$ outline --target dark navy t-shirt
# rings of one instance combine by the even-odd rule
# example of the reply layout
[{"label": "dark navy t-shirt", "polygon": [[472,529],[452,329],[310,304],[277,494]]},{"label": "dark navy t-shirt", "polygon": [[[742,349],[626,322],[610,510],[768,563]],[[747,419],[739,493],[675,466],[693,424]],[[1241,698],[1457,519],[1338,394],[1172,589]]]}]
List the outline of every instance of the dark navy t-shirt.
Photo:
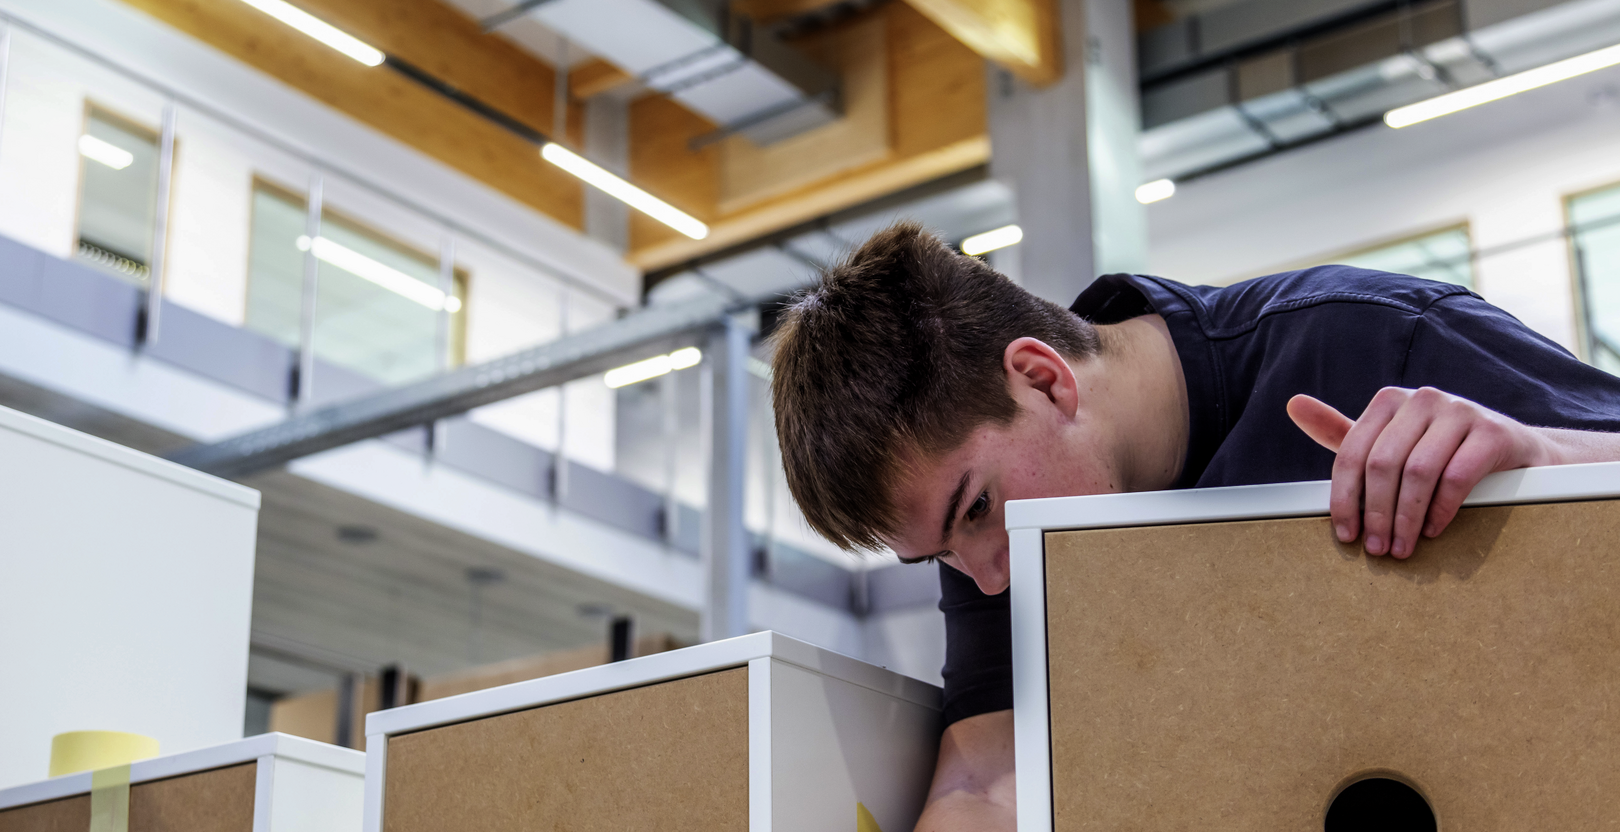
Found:
[{"label": "dark navy t-shirt", "polygon": [[[1154,312],[1164,317],[1185,373],[1190,411],[1189,446],[1177,489],[1329,479],[1334,456],[1299,430],[1286,415],[1285,402],[1298,393],[1310,394],[1355,419],[1383,386],[1434,387],[1470,400],[1529,425],[1620,433],[1620,379],[1581,363],[1567,351],[1460,286],[1343,266],[1326,266],[1219,287],[1191,286],[1149,276],[1111,275],[1097,279],[1076,301],[1071,310],[1096,324],[1111,324]],[[1008,593],[986,597],[966,575],[941,564],[942,608],[946,618],[945,711],[946,722],[1013,707]]]}]

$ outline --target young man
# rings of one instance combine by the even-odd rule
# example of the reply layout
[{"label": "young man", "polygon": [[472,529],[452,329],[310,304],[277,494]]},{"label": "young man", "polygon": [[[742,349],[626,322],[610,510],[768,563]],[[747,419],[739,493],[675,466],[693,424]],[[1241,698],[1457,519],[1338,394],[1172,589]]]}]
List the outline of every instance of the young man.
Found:
[{"label": "young man", "polygon": [[874,236],[790,308],[777,332],[773,390],[777,424],[789,485],[813,529],[847,549],[889,546],[906,562],[939,562],[947,633],[945,684],[946,729],[922,830],[1013,829],[1011,657],[1004,503],[1011,499],[1332,478],[1331,517],[1341,541],[1361,539],[1368,555],[1411,556],[1419,539],[1441,534],[1473,486],[1487,473],[1521,467],[1620,459],[1620,380],[1588,366],[1462,287],[1334,265],[1221,287],[1191,287],[1159,278],[1115,274],[1097,279],[1068,310],[1034,297],[978,261],[958,254],[914,224],[899,224]]}]

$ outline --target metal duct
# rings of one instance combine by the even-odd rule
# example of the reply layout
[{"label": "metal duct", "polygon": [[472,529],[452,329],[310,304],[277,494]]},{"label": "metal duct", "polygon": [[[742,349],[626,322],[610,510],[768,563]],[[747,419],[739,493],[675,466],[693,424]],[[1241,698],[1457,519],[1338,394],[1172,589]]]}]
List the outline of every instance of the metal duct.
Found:
[{"label": "metal duct", "polygon": [[[1142,106],[1144,130],[1139,144],[1147,177],[1184,180],[1381,121],[1386,110],[1620,41],[1620,9],[1613,0],[1569,0],[1549,6],[1549,0],[1424,0],[1376,5],[1314,1],[1305,5],[1322,14],[1339,13],[1327,27],[1319,18],[1305,22],[1306,30],[1278,29],[1275,20],[1243,12],[1275,8],[1277,0],[1253,0],[1221,9],[1230,21],[1248,19],[1256,25],[1248,34],[1223,30],[1222,51],[1202,46],[1180,50],[1174,62],[1164,49],[1168,36],[1158,29],[1142,34]],[[1186,35],[1186,22],[1162,28]],[[1148,41],[1155,41],[1160,51],[1149,54]]]},{"label": "metal duct", "polygon": [[740,134],[763,146],[832,121],[840,115],[838,78],[781,43],[774,35],[754,28],[748,18],[731,14],[724,0],[551,0],[533,9],[530,16],[607,61],[637,76],[641,83],[672,98],[716,123],[723,132]]}]

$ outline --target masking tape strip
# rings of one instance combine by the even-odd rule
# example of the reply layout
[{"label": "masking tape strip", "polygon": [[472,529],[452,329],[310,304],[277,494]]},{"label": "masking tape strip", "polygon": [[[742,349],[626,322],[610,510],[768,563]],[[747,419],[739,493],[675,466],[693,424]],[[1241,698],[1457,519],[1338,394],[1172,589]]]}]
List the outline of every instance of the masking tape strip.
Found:
[{"label": "masking tape strip", "polygon": [[92,772],[91,809],[89,832],[127,832],[130,789],[131,766],[127,764]]}]

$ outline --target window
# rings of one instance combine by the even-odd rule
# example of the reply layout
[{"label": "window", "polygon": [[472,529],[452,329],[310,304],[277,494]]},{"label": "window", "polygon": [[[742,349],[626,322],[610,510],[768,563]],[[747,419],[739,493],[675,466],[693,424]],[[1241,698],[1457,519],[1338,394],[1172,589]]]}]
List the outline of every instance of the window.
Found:
[{"label": "window", "polygon": [[1461,285],[1471,289],[1475,288],[1470,238],[1466,226],[1459,226],[1356,252],[1335,261],[1339,263]]},{"label": "window", "polygon": [[1620,185],[1569,197],[1567,210],[1580,293],[1587,354],[1593,364],[1611,373],[1620,374]]},{"label": "window", "polygon": [[106,272],[142,286],[147,285],[155,231],[155,217],[158,187],[159,133],[92,105],[87,112],[85,127],[77,141],[81,164],[79,209],[75,258]]},{"label": "window", "polygon": [[[262,181],[254,183],[246,326],[295,348],[300,344],[305,254],[313,249],[318,265],[313,341],[316,356],[321,360],[388,384],[403,384],[438,372],[441,356],[452,366],[462,363],[465,323],[466,274],[457,269],[448,298],[439,288],[439,261],[330,210],[323,210],[319,237],[312,242],[305,235],[306,205],[303,197]],[[441,312],[448,312],[448,331],[442,329]]]}]

